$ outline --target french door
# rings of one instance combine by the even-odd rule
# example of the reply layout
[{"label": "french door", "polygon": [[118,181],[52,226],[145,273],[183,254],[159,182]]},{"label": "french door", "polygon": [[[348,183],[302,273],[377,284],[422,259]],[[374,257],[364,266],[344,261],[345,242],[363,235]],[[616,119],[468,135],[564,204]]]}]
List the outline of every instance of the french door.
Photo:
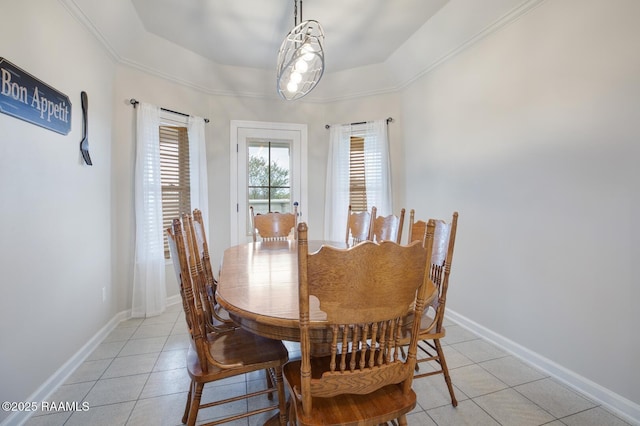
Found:
[{"label": "french door", "polygon": [[303,221],[307,199],[307,126],[303,124],[260,122],[232,120],[230,136],[231,205],[230,216],[231,231],[230,242],[233,245],[251,241],[250,218],[250,205],[257,213],[276,212],[293,212],[294,203],[298,203],[298,221]]}]

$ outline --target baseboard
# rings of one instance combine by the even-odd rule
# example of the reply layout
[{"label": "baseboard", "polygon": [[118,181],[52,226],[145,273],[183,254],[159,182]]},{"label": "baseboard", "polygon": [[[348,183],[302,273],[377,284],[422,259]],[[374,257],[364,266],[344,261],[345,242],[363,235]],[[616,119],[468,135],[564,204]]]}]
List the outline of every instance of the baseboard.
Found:
[{"label": "baseboard", "polygon": [[166,302],[167,306],[167,307],[175,304],[182,303],[181,295],[179,294],[176,295],[168,297]]},{"label": "baseboard", "polygon": [[[32,394],[24,401],[47,401],[50,395],[69,378],[72,374],[118,325],[122,321],[131,318],[131,310],[126,310],[118,313],[104,326],[81,348],[44,383]],[[0,423],[0,426],[22,426],[30,417],[32,412],[14,412]],[[167,307],[181,302],[181,297],[179,294],[167,298]]]},{"label": "baseboard", "polygon": [[454,311],[447,309],[447,315],[448,319],[467,329],[538,369],[591,399],[621,418],[635,425],[640,425],[640,405],[635,403],[588,379],[560,365],[521,345],[506,338]]}]

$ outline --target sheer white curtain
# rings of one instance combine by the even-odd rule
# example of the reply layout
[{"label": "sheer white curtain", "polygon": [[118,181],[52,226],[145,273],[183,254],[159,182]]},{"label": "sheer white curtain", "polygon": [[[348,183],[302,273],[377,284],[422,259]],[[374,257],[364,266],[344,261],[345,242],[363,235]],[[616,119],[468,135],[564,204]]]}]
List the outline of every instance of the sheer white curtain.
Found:
[{"label": "sheer white curtain", "polygon": [[364,145],[365,173],[368,210],[370,211],[374,205],[377,209],[377,215],[382,216],[386,216],[392,214],[392,202],[391,183],[389,150],[388,137],[388,126],[385,119],[364,123]]},{"label": "sheer white curtain", "polygon": [[330,241],[344,241],[345,237],[348,207],[349,203],[349,175],[351,126],[345,125],[335,124],[330,126],[330,142],[327,167],[326,182],[324,239]]},{"label": "sheer white curtain", "polygon": [[166,306],[165,267],[162,221],[162,198],[159,141],[160,108],[149,104],[139,103],[137,107],[136,129],[135,196],[135,209],[136,231],[132,309],[132,317],[148,317],[162,313]]},{"label": "sheer white curtain", "polygon": [[387,130],[387,124],[385,120],[378,120],[357,125],[347,125],[335,124],[330,126],[330,143],[327,168],[325,206],[325,239],[331,241],[343,241],[345,237],[349,197],[350,140],[352,136],[364,138],[365,160],[365,170],[368,210],[375,205],[379,215],[391,215],[392,209],[390,163]]},{"label": "sheer white curtain", "polygon": [[205,123],[204,119],[200,117],[190,116],[188,120],[189,159],[190,177],[190,197],[192,210],[198,208],[202,213],[204,224],[204,230],[207,241],[209,241],[208,234],[208,188],[207,165],[205,138]]}]

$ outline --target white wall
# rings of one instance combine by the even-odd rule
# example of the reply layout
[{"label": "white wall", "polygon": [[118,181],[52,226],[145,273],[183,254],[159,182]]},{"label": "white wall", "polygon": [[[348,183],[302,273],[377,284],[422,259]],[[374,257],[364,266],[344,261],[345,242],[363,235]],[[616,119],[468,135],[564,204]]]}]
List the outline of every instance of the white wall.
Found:
[{"label": "white wall", "polygon": [[[130,309],[134,226],[133,211],[134,111],[129,98],[212,119],[206,128],[213,261],[218,263],[229,240],[229,120],[245,120],[308,123],[310,200],[307,211],[313,238],[321,238],[324,215],[324,189],[328,134],[323,125],[391,117],[390,132],[395,207],[415,208],[420,217],[449,217],[454,209],[461,213],[449,302],[449,309],[636,404],[640,403],[639,372],[634,363],[640,354],[640,343],[633,327],[640,319],[633,303],[639,298],[636,244],[640,238],[630,219],[638,216],[637,164],[640,114],[640,60],[636,42],[640,37],[635,22],[640,6],[635,0],[547,0],[520,19],[445,62],[399,92],[324,103],[301,102],[289,103],[275,99],[215,95],[111,62],[103,47],[61,5],[68,2],[0,0],[7,18],[0,27],[0,54],[69,96],[74,105],[72,133],[65,137],[0,113],[0,193],[5,203],[0,215],[6,229],[0,241],[3,296],[0,300],[0,385],[1,400],[25,400],[118,313]],[[79,96],[82,89],[89,93],[90,136],[93,167],[81,166],[78,146],[82,131]],[[175,283],[169,281],[168,295],[177,294]],[[108,302],[102,303],[102,287],[108,288]]]},{"label": "white wall", "polygon": [[640,144],[640,25],[640,1],[559,0],[547,2],[442,65],[403,90],[403,106],[407,207],[416,209],[420,217],[449,218],[455,209],[461,215],[447,308],[549,361],[606,395],[609,390],[629,400],[628,408],[638,411],[640,400],[640,340],[636,328],[640,322],[638,274],[638,215],[640,203],[638,195]]},{"label": "white wall", "polygon": [[[116,314],[111,267],[111,139],[114,66],[102,47],[59,3],[46,0],[16,2],[3,0],[0,8],[4,19],[0,28],[0,55],[69,97],[72,104],[72,125],[69,135],[62,135],[0,113],[0,222],[4,225],[0,242],[0,370],[0,401],[25,401],[104,326]],[[82,164],[78,146],[83,133],[80,95],[83,90],[88,93],[90,154],[94,164],[91,168]],[[102,301],[102,287],[107,291],[107,302]],[[10,413],[0,411],[0,422]]]}]

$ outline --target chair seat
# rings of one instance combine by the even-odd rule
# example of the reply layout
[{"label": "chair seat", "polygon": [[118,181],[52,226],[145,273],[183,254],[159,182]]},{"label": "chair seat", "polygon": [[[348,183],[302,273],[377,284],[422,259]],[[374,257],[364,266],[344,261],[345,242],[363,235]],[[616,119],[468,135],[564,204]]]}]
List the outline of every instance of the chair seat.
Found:
[{"label": "chair seat", "polygon": [[[441,339],[445,337],[446,331],[444,326],[442,326],[438,333],[435,330],[435,326],[429,331],[423,331],[429,329],[434,322],[434,318],[429,315],[423,315],[422,317],[419,338],[419,340],[436,339]],[[402,344],[408,344],[410,338],[411,330],[411,325],[413,321],[413,314],[409,314],[406,318],[406,321],[402,330],[401,340]]]},{"label": "chair seat", "polygon": [[[261,370],[284,364],[288,359],[288,352],[282,341],[270,339],[256,335],[239,328],[227,333],[219,334],[209,334],[208,339],[209,351],[214,359],[224,365],[229,365],[231,368],[221,368],[212,364],[208,364],[208,373],[203,373],[197,354],[194,348],[190,345],[187,357],[187,370],[193,380],[207,382],[213,377],[217,379],[248,372]],[[241,364],[236,366],[233,364]]]},{"label": "chair seat", "polygon": [[[420,340],[429,339],[440,339],[445,337],[445,327],[441,325],[439,332],[436,332],[436,326],[432,330],[428,332],[421,331],[420,336]],[[428,315],[423,315],[421,322],[421,330],[425,330],[433,324],[434,318]]]},{"label": "chair seat", "polygon": [[[301,402],[298,398],[293,397],[299,417],[298,422],[303,425],[363,425],[363,419],[367,419],[367,424],[375,425],[390,421],[410,412],[416,405],[416,393],[412,390],[405,395],[400,384],[386,386],[366,395],[344,394],[328,398],[313,397],[312,402],[313,409],[309,417],[303,417]],[[283,368],[283,374],[289,386],[299,392],[300,388],[300,376],[301,360],[287,362]],[[312,358],[312,371],[315,379],[318,372],[327,371],[330,357]]]}]

